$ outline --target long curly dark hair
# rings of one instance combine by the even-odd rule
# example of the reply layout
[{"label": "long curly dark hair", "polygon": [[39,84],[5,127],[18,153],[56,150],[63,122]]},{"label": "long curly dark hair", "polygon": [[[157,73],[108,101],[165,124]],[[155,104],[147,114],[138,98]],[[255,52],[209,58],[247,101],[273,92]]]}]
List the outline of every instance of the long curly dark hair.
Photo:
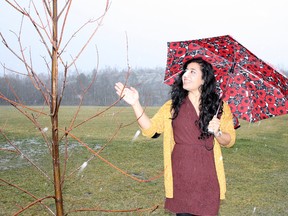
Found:
[{"label": "long curly dark hair", "polygon": [[[203,85],[201,85],[199,91],[201,92],[199,108],[200,111],[199,116],[199,120],[195,122],[198,126],[201,132],[199,139],[207,139],[212,135],[208,131],[208,125],[211,120],[216,113],[220,102],[218,94],[216,92],[216,81],[213,68],[211,64],[201,58],[192,58],[186,62],[183,66],[183,70],[179,75],[172,86],[171,92],[171,96],[172,102],[171,110],[173,114],[172,119],[175,119],[178,115],[181,106],[184,100],[188,95],[188,91],[183,88],[183,84],[182,77],[187,67],[190,63],[194,62],[199,64],[202,72],[202,78],[204,81]],[[220,108],[220,114],[223,108],[222,104]]]}]

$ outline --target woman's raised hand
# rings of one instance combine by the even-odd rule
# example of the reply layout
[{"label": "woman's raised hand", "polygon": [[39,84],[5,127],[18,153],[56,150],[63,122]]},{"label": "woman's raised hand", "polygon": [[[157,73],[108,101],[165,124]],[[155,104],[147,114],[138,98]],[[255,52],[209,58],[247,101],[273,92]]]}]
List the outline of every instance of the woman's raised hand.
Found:
[{"label": "woman's raised hand", "polygon": [[128,104],[132,106],[136,104],[139,100],[139,94],[137,90],[135,88],[131,87],[124,86],[121,82],[117,82],[115,85],[115,87],[116,93],[120,96],[118,97],[122,97],[124,101],[128,103]]},{"label": "woman's raised hand", "polygon": [[149,118],[145,113],[139,101],[139,94],[137,90],[135,88],[131,87],[124,86],[121,82],[117,82],[115,85],[116,92],[119,96],[120,97],[130,105],[131,105],[133,109],[139,125],[141,128],[146,129],[151,127],[151,122]]}]

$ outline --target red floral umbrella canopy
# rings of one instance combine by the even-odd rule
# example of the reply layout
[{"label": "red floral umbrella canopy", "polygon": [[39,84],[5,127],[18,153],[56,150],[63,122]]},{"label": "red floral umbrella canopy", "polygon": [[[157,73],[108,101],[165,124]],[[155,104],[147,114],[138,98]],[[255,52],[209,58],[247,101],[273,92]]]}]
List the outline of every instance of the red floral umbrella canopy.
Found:
[{"label": "red floral umbrella canopy", "polygon": [[209,62],[213,65],[218,86],[217,90],[222,99],[228,102],[234,115],[239,118],[252,122],[256,122],[260,120],[288,113],[288,78],[278,72],[270,65],[260,59],[229,35],[185,41],[168,42],[167,63],[164,81],[166,84],[171,85],[177,76],[182,70],[183,64],[191,58],[200,57]]}]

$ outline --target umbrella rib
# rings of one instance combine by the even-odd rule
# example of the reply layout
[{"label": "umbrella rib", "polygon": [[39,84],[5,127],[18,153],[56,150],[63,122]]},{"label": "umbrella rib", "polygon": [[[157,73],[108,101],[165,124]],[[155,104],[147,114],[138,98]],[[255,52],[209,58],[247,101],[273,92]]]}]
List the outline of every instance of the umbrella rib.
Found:
[{"label": "umbrella rib", "polygon": [[252,73],[248,70],[239,65],[240,68],[251,75],[255,77],[260,78],[258,79],[264,82],[272,88],[277,90],[280,92],[282,91],[279,91],[280,90],[276,88],[271,84],[267,81],[260,77]]},{"label": "umbrella rib", "polygon": [[164,82],[165,82],[173,78],[182,72],[183,71],[180,71],[175,74],[171,76],[167,79],[164,80]]}]

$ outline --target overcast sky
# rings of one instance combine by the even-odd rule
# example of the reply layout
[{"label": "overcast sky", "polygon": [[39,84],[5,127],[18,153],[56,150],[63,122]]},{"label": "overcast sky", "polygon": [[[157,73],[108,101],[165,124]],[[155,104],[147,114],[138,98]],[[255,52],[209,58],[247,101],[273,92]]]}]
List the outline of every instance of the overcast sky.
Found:
[{"label": "overcast sky", "polygon": [[[272,1],[264,0],[185,0],[113,0],[101,27],[88,48],[77,64],[78,68],[84,71],[89,71],[96,67],[96,51],[95,46],[97,46],[99,54],[99,65],[101,69],[108,66],[123,69],[127,68],[126,32],[128,37],[128,49],[129,63],[132,68],[141,67],[166,67],[167,41],[189,40],[230,34],[243,45],[260,58],[279,69],[288,69],[288,15],[285,0],[276,0]],[[67,32],[72,32],[89,19],[98,17],[103,11],[105,4],[105,0],[74,0],[72,6]],[[18,31],[21,18],[2,0],[0,0],[0,32],[11,41],[16,39],[9,30]],[[28,26],[23,34],[23,42],[26,38],[25,47],[34,47],[32,51],[34,55],[43,56],[34,43],[40,39],[33,38]],[[0,62],[8,66],[19,67],[16,62],[1,43]],[[73,55],[85,39],[81,37],[89,34],[76,35],[75,41],[80,44],[74,44],[69,50],[69,54]],[[33,62],[34,67],[44,67],[41,59]]]}]

